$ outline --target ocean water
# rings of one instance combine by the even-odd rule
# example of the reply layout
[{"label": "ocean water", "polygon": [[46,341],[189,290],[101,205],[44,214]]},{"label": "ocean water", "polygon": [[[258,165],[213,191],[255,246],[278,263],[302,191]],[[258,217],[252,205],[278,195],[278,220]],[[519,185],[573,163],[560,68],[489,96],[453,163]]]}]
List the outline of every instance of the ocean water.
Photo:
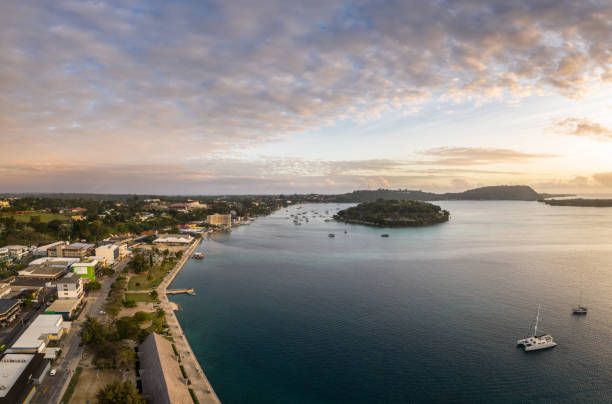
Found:
[{"label": "ocean water", "polygon": [[[198,358],[222,403],[394,403],[423,402],[612,402],[612,209],[553,207],[534,202],[486,202],[448,201],[435,202],[451,212],[450,222],[423,228],[383,229],[324,221],[320,215],[351,205],[334,204],[294,207],[215,236],[198,248],[207,254],[205,260],[190,260],[172,286],[196,288],[197,296],[173,296],[183,309],[176,313]],[[551,350],[526,353],[516,347],[516,341],[526,335],[540,303],[542,307],[540,329],[553,335],[559,345]],[[590,312],[584,318],[570,315],[581,295]],[[297,227],[287,215],[308,211],[309,222]]]}]

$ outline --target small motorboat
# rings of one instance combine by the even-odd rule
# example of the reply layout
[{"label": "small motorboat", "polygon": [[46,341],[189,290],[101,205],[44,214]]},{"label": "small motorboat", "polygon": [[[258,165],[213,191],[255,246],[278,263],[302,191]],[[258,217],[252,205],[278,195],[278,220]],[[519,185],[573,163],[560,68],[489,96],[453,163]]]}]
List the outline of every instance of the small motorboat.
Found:
[{"label": "small motorboat", "polygon": [[386,238],[390,237],[389,236],[389,234],[382,234],[381,237]]},{"label": "small motorboat", "polygon": [[203,253],[197,252],[192,255],[192,258],[197,259],[202,259],[206,256]]},{"label": "small motorboat", "polygon": [[335,236],[335,234],[331,233],[329,233],[328,236],[330,238],[334,238]]}]

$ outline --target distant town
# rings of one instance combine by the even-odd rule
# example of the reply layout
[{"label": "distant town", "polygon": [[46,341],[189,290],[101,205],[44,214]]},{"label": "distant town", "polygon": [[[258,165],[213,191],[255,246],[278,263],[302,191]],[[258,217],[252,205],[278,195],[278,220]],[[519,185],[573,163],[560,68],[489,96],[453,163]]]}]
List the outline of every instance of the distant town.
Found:
[{"label": "distant town", "polygon": [[[268,214],[292,202],[277,198],[241,198],[237,200],[213,199],[204,201],[185,198],[143,198],[135,196],[119,200],[97,200],[84,198],[27,196],[0,199],[0,403],[46,403],[93,402],[120,392],[133,398],[133,402],[219,402],[193,354],[173,313],[176,308],[167,298],[166,293],[193,293],[193,290],[170,290],[166,289],[187,259],[204,257],[194,251],[202,238],[213,232],[230,230],[233,226],[248,225],[255,217]],[[119,372],[121,382],[115,381]]]}]

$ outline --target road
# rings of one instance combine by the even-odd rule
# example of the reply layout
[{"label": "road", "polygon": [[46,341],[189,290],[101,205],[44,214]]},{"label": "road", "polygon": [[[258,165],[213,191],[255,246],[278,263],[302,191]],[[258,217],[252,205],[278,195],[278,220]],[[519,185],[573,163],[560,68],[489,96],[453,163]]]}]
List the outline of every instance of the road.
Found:
[{"label": "road", "polygon": [[174,313],[174,306],[168,299],[166,291],[184,264],[189,258],[199,243],[194,243],[183,255],[181,260],[159,286],[158,290],[161,306],[166,313],[166,319],[176,347],[181,357],[182,364],[188,377],[191,382],[191,387],[196,395],[200,403],[221,404],[199,364],[190,346]]},{"label": "road", "polygon": [[56,376],[47,376],[44,381],[39,387],[31,402],[33,404],[38,404],[59,403],[64,386],[75,370],[83,355],[84,350],[83,346],[79,346],[81,341],[80,332],[81,326],[87,316],[95,317],[99,317],[102,310],[111,286],[117,276],[127,264],[127,259],[117,265],[116,270],[116,274],[103,281],[101,290],[89,292],[87,305],[77,320],[73,321],[71,330],[64,338],[61,344],[62,350],[62,354],[53,365],[57,370]]}]

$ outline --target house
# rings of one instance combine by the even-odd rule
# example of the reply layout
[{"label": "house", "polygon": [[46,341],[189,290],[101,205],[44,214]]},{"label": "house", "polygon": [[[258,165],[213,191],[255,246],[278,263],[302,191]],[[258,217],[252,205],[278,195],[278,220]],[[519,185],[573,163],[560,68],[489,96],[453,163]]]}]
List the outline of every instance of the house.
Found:
[{"label": "house", "polygon": [[143,395],[148,403],[156,404],[188,403],[193,401],[190,396],[187,386],[187,381],[182,375],[179,365],[177,356],[175,355],[170,342],[160,335],[156,333],[150,333],[138,349],[138,353],[140,362],[140,373],[142,384]]},{"label": "house", "polygon": [[28,403],[35,392],[35,385],[41,383],[48,372],[50,365],[49,361],[45,360],[43,354],[22,354],[6,353],[0,359],[0,404]]},{"label": "house", "polygon": [[79,303],[82,299],[84,294],[83,281],[82,277],[74,273],[69,273],[56,282],[58,300],[59,299],[71,299],[78,300]]},{"label": "house", "polygon": [[3,247],[1,248],[0,249],[0,262],[8,262],[12,261],[8,248],[4,247]]},{"label": "house", "polygon": [[47,347],[48,343],[53,340],[60,340],[65,333],[69,332],[71,326],[71,322],[65,322],[62,316],[58,314],[41,314],[36,317],[17,340],[7,351],[9,353],[43,353]]},{"label": "house", "polygon": [[4,327],[13,322],[18,316],[21,311],[20,304],[19,300],[15,299],[0,299],[0,324]]},{"label": "house", "polygon": [[95,253],[96,257],[103,257],[107,265],[113,265],[119,258],[119,247],[114,244],[104,245],[96,248]]},{"label": "house", "polygon": [[82,262],[76,263],[71,265],[71,271],[84,279],[82,280],[86,283],[96,280],[96,272],[100,264],[98,260],[90,260]]}]

